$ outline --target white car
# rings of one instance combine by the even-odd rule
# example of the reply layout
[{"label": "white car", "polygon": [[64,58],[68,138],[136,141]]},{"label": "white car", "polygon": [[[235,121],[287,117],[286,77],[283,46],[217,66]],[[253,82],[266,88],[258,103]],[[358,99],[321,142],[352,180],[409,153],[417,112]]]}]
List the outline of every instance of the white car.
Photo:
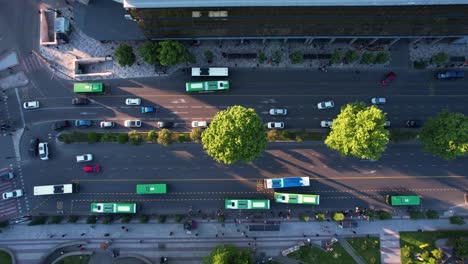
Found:
[{"label": "white car", "polygon": [[386,98],[372,98],[371,101],[372,104],[377,104],[375,105],[380,104],[385,104],[386,102]]},{"label": "white car", "polygon": [[49,156],[48,147],[48,143],[44,142],[42,142],[38,144],[38,148],[39,154],[41,160],[47,160],[49,159],[48,154]]},{"label": "white car", "polygon": [[272,108],[274,109],[270,109],[269,112],[270,115],[287,115],[287,109],[283,108]]},{"label": "white car", "polygon": [[334,102],[332,101],[323,101],[325,102],[321,102],[317,104],[318,109],[324,109],[333,108],[334,106]]},{"label": "white car", "polygon": [[12,198],[17,198],[23,196],[23,192],[22,189],[16,189],[18,190],[14,190],[10,192],[4,192],[2,195],[3,200],[6,200]]},{"label": "white car", "polygon": [[142,124],[140,120],[125,120],[124,122],[124,126],[129,128],[140,127],[141,127]]},{"label": "white car", "polygon": [[284,129],[285,125],[284,126],[284,122],[268,122],[267,125],[268,128],[271,129]]},{"label": "white car", "polygon": [[39,101],[32,101],[28,102],[24,102],[24,104],[23,105],[24,109],[32,109],[39,108]]},{"label": "white car", "polygon": [[100,127],[103,128],[111,128],[115,126],[115,123],[111,121],[101,121],[100,123]]},{"label": "white car", "polygon": [[332,126],[333,122],[329,120],[324,120],[320,122],[320,126],[323,128],[328,128]]},{"label": "white car", "polygon": [[83,154],[81,155],[77,155],[76,157],[76,161],[79,163],[92,161],[93,159],[93,155],[91,154]]},{"label": "white car", "polygon": [[206,128],[208,125],[207,121],[192,121],[191,126],[193,127],[191,128],[196,128],[198,127],[202,128]]},{"label": "white car", "polygon": [[140,105],[141,103],[141,99],[139,98],[127,98],[125,102],[127,106],[128,105]]}]

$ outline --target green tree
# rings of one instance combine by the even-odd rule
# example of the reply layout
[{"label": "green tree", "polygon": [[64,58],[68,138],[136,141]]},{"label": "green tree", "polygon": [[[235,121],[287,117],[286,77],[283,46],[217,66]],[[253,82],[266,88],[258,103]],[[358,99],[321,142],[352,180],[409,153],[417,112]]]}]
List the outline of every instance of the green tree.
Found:
[{"label": "green tree", "polygon": [[171,144],[172,142],[172,133],[170,130],[166,129],[163,129],[158,133],[157,142],[160,144],[164,146],[167,146]]},{"label": "green tree", "polygon": [[382,110],[375,106],[367,107],[365,103],[361,102],[356,102],[345,105],[341,109],[341,113],[334,119],[330,134],[326,138],[325,143],[328,147],[337,151],[342,155],[351,155],[363,159],[375,160],[381,157],[386,148],[389,138],[389,131],[384,128],[386,114]]},{"label": "green tree", "polygon": [[464,238],[457,238],[450,241],[450,244],[454,247],[454,251],[455,255],[459,258],[464,259],[468,257],[468,240]]},{"label": "green tree", "polygon": [[341,221],[345,219],[345,217],[343,213],[339,212],[335,212],[333,215],[333,220],[336,221]]},{"label": "green tree", "polygon": [[245,250],[239,249],[232,245],[220,245],[215,248],[210,254],[210,255],[203,258],[203,264],[252,264],[254,263],[251,257],[251,253],[249,250]]},{"label": "green tree", "polygon": [[360,55],[356,52],[358,51],[352,50],[348,50],[345,55],[344,59],[347,64],[351,63],[357,60],[359,56]]},{"label": "green tree", "polygon": [[116,56],[118,60],[118,64],[122,67],[127,66],[132,66],[135,62],[135,54],[133,53],[133,49],[131,46],[124,44],[120,44],[115,51],[115,56]]},{"label": "green tree", "polygon": [[363,64],[368,65],[373,63],[375,59],[375,58],[374,54],[369,52],[365,52],[362,56],[361,60],[361,64]]},{"label": "green tree", "polygon": [[151,65],[155,65],[159,64],[159,46],[157,42],[155,42],[147,41],[140,46],[139,51],[142,58],[145,62]]},{"label": "green tree", "polygon": [[212,62],[214,58],[214,54],[209,50],[208,50],[206,51],[205,51],[204,55],[207,62],[210,63]]},{"label": "green tree", "polygon": [[340,62],[341,62],[342,56],[343,56],[342,51],[341,49],[335,49],[331,55],[330,62],[332,64],[336,64]]},{"label": "green tree", "polygon": [[379,52],[375,57],[374,63],[377,64],[383,64],[389,61],[390,59],[390,53],[386,52]]},{"label": "green tree", "polygon": [[435,155],[447,160],[452,160],[458,157],[466,156],[468,152],[468,118],[461,113],[449,112],[445,110],[439,112],[437,116],[429,118],[423,127],[419,137],[423,144],[425,150]]},{"label": "green tree", "polygon": [[188,61],[190,58],[189,52],[187,50],[183,45],[178,42],[171,40],[167,40],[165,41],[159,42],[159,55],[158,57],[161,65],[165,66],[169,66],[179,64]]},{"label": "green tree", "polygon": [[448,54],[443,52],[436,53],[438,54],[433,55],[431,59],[432,63],[438,66],[440,66],[448,62],[449,58]]},{"label": "green tree", "polygon": [[262,119],[256,113],[254,109],[250,108],[248,109],[241,106],[233,106],[225,110],[217,113],[210,125],[202,135],[202,141],[203,147],[214,160],[227,164],[231,164],[238,161],[245,162],[251,161],[259,157],[266,147],[266,137],[265,128]]},{"label": "green tree", "polygon": [[437,260],[441,259],[443,256],[443,251],[439,249],[435,249],[431,251],[432,256]]},{"label": "green tree", "polygon": [[297,64],[302,63],[303,59],[303,53],[299,51],[296,51],[290,54],[290,59],[292,63],[293,64]]}]

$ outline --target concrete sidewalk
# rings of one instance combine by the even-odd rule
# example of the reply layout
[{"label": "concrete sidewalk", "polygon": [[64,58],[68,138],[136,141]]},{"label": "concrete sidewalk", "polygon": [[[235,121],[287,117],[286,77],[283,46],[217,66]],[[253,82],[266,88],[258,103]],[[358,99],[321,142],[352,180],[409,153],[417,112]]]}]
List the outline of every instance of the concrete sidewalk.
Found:
[{"label": "concrete sidewalk", "polygon": [[86,240],[85,250],[95,250],[101,253],[100,244],[104,242],[110,242],[110,247],[120,250],[121,256],[132,254],[144,256],[157,263],[161,256],[168,257],[172,263],[201,263],[203,256],[207,255],[216,245],[225,244],[233,244],[239,247],[254,250],[257,256],[279,256],[282,250],[308,238],[315,243],[329,239],[336,234],[339,238],[346,237],[370,235],[378,235],[381,239],[382,263],[400,263],[398,232],[405,231],[448,229],[456,230],[467,229],[468,225],[451,225],[447,219],[438,220],[397,220],[360,222],[357,229],[341,229],[335,222],[308,222],[288,221],[280,224],[281,229],[277,232],[248,232],[248,224],[218,223],[202,221],[198,222],[198,228],[191,234],[186,234],[181,223],[147,224],[118,224],[106,225],[68,224],[33,226],[16,225],[1,234],[0,247],[10,248],[15,254],[19,264],[36,263],[47,251],[60,244],[81,240]]}]

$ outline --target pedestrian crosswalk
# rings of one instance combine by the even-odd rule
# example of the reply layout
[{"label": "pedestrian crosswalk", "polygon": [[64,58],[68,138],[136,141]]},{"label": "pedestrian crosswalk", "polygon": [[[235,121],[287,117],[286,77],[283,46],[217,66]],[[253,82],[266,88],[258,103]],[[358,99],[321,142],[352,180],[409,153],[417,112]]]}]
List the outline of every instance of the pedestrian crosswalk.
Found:
[{"label": "pedestrian crosswalk", "polygon": [[[4,200],[0,197],[0,219],[6,219],[17,214],[19,211],[19,203],[18,199],[12,199]],[[11,191],[15,189],[14,184],[13,186],[13,181],[9,180],[2,180],[4,181],[0,181],[0,194],[2,194],[5,192]]]},{"label": "pedestrian crosswalk", "polygon": [[23,69],[26,73],[30,73],[38,70],[42,68],[47,65],[42,61],[42,60],[35,55],[33,54],[31,54],[21,59],[21,65]]}]

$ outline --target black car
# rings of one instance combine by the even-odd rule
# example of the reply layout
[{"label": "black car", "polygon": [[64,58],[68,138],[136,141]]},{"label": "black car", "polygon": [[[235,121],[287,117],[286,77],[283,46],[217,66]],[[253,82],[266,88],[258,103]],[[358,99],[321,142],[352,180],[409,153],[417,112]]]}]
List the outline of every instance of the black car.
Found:
[{"label": "black car", "polygon": [[60,130],[65,128],[70,127],[70,123],[68,121],[64,120],[65,121],[58,121],[53,124],[52,127],[53,130]]},{"label": "black car", "polygon": [[85,98],[73,98],[72,100],[72,104],[75,105],[87,105],[89,103],[89,99]]},{"label": "black car", "polygon": [[38,148],[39,140],[38,138],[32,138],[31,140],[30,138],[29,147],[29,151],[32,156],[36,156],[38,152]]},{"label": "black car", "polygon": [[406,120],[406,122],[405,123],[407,127],[412,128],[416,128],[420,127],[422,122],[419,120]]},{"label": "black car", "polygon": [[158,128],[170,128],[174,127],[174,123],[170,122],[166,122],[161,121],[157,122]]}]

